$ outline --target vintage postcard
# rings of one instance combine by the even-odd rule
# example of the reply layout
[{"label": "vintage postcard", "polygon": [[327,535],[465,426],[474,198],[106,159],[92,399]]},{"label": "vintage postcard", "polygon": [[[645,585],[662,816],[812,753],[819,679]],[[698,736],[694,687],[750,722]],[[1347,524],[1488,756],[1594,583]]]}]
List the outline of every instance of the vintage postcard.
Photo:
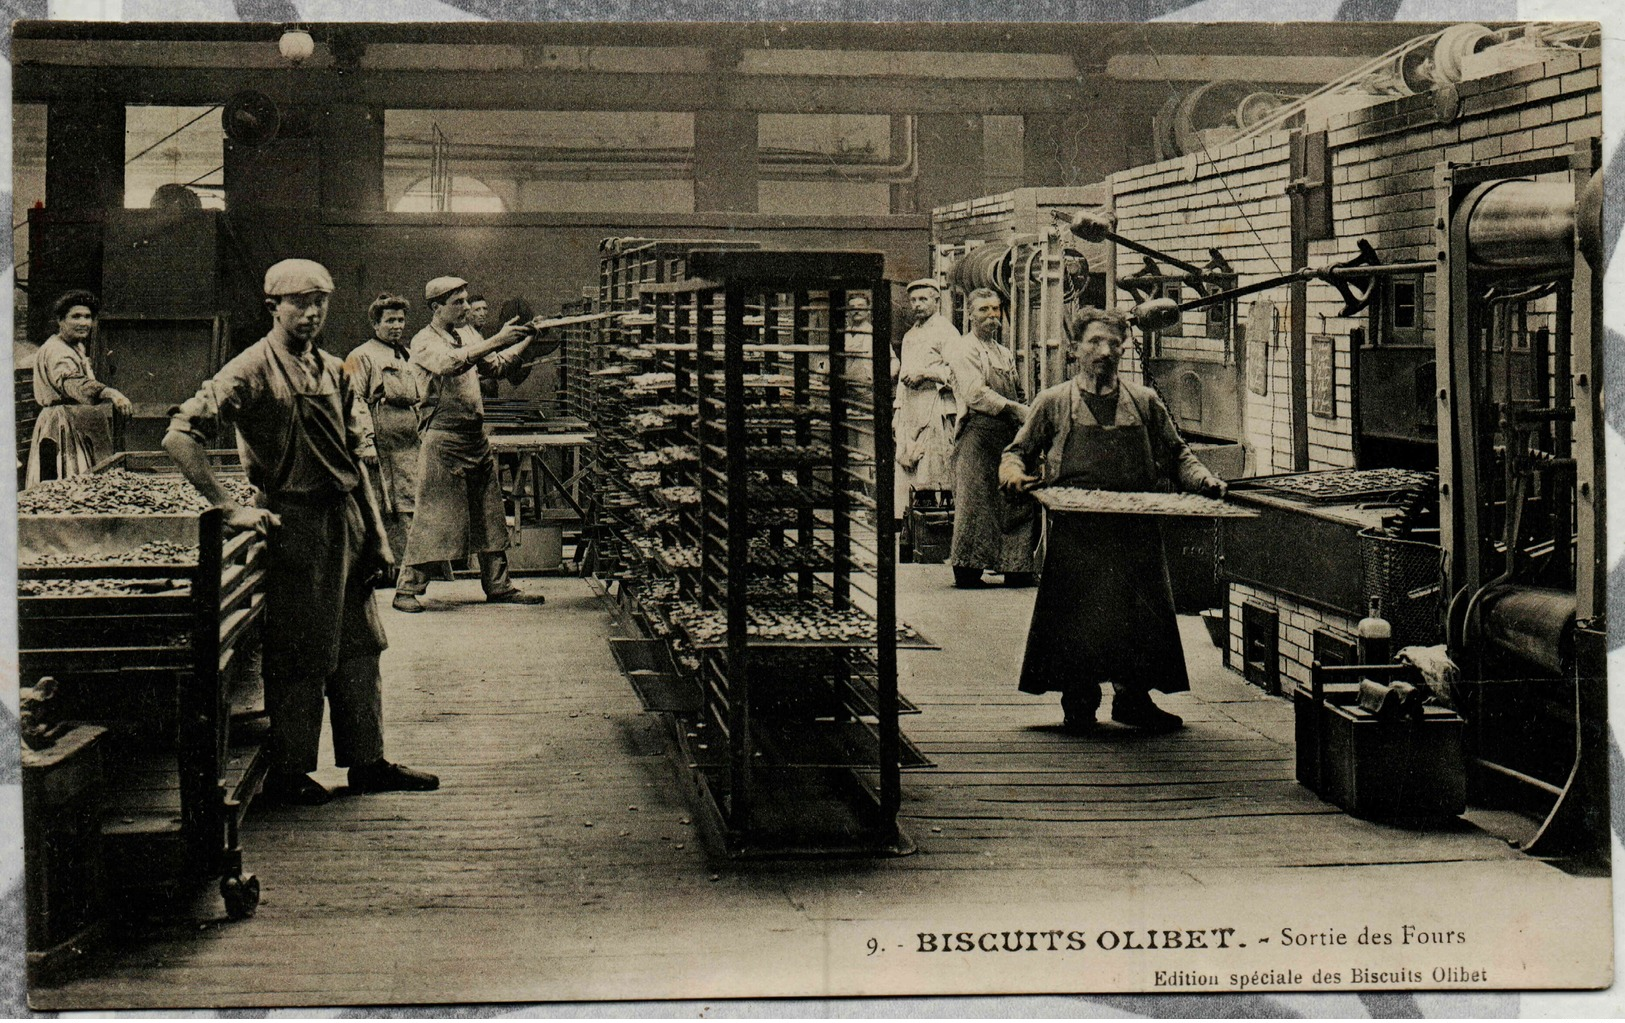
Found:
[{"label": "vintage postcard", "polygon": [[[1607,455],[1618,347],[1603,305],[1619,210],[1604,191],[1609,26],[1600,7],[1488,4],[1325,4],[1293,23],[1241,2],[955,12],[761,9],[607,22],[520,4],[110,3],[9,7],[15,489],[16,766],[5,779],[20,844],[7,866],[17,1002],[36,1011],[420,1006],[655,1001],[688,1015],[719,999],[796,999],[762,1011],[827,1014],[829,998],[869,999],[880,1014],[1603,1014],[1614,977]],[[1064,995],[1065,1002],[920,1000]]]}]

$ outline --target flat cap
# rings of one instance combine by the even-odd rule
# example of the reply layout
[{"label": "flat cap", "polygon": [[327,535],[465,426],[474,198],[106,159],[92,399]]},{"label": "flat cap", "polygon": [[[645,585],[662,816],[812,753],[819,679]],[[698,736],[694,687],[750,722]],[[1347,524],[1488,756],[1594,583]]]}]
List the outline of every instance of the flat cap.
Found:
[{"label": "flat cap", "polygon": [[312,292],[332,293],[335,289],[331,276],[326,268],[313,260],[295,258],[283,260],[273,265],[267,270],[264,280],[264,295],[271,297],[302,294]]},{"label": "flat cap", "polygon": [[432,301],[460,289],[468,287],[468,282],[461,278],[453,276],[442,276],[431,280],[425,286],[424,301]]},{"label": "flat cap", "polygon": [[933,278],[926,278],[913,281],[907,285],[906,291],[910,293],[918,289],[929,289],[940,293],[941,287],[939,283]]}]

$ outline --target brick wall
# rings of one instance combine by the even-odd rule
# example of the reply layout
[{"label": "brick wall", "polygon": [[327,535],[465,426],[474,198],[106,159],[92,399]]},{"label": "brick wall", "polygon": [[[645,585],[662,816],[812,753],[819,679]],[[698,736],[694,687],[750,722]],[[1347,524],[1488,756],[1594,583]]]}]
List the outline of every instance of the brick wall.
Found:
[{"label": "brick wall", "polygon": [[1227,594],[1229,634],[1226,664],[1239,673],[1243,662],[1243,606],[1250,602],[1273,610],[1277,616],[1278,642],[1278,668],[1281,692],[1289,694],[1298,683],[1308,686],[1314,654],[1314,635],[1317,630],[1329,630],[1350,641],[1356,634],[1357,621],[1344,615],[1303,604],[1285,596],[1232,581]]},{"label": "brick wall", "polygon": [[[1543,61],[1458,85],[1457,116],[1445,124],[1433,94],[1404,97],[1332,117],[1326,125],[1335,238],[1309,242],[1309,263],[1324,266],[1355,258],[1359,239],[1370,241],[1385,261],[1433,260],[1437,255],[1435,179],[1439,165],[1569,153],[1579,141],[1601,136],[1599,48],[1554,54]],[[1209,247],[1219,248],[1244,284],[1290,271],[1289,134],[1282,132],[1214,148],[1209,152],[1119,172],[1109,180],[1121,234],[1199,265],[1207,263]],[[1307,286],[1308,336],[1327,335],[1333,339],[1334,416],[1308,415],[1310,469],[1343,468],[1356,464],[1353,328],[1369,329],[1369,316],[1341,317],[1342,297],[1331,285],[1315,282]],[[1280,327],[1268,348],[1267,394],[1257,394],[1243,383],[1243,436],[1249,449],[1247,471],[1259,474],[1292,470],[1291,393],[1288,326],[1289,289],[1285,286],[1253,296],[1274,302]],[[1162,338],[1162,356],[1217,361],[1225,359],[1223,342],[1205,338],[1201,313],[1187,313],[1181,337]],[[1432,345],[1435,305],[1431,280],[1425,285],[1421,345]],[[1118,249],[1118,276],[1133,274],[1143,262],[1136,253]],[[1245,298],[1237,320],[1245,329],[1249,300]],[[1130,359],[1125,370],[1138,379],[1139,361]]]}]

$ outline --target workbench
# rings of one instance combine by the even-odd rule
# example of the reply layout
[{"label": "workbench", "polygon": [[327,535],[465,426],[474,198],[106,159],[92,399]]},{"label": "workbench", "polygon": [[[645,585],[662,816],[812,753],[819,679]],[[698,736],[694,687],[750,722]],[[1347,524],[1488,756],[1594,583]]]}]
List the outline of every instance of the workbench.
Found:
[{"label": "workbench", "polygon": [[560,548],[566,535],[579,547],[585,516],[583,509],[583,483],[588,472],[590,449],[597,435],[587,429],[561,432],[493,433],[489,439],[497,460],[506,495],[511,495],[513,524],[520,537],[519,553],[509,556],[515,571],[549,571],[560,567],[556,557],[533,558],[524,550],[528,532],[532,546],[551,548],[553,544],[541,542],[545,534],[556,530]]}]

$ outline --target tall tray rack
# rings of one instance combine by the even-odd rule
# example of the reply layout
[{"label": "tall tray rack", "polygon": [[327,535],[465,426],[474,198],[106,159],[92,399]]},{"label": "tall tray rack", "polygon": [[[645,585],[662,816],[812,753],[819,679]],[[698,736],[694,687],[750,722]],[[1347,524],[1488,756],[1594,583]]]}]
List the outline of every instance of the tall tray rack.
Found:
[{"label": "tall tray rack", "polygon": [[[898,715],[910,711],[898,691],[890,430],[875,431],[876,410],[892,407],[889,291],[880,253],[698,250],[687,255],[689,279],[643,289],[653,309],[653,347],[675,353],[679,401],[689,392],[699,411],[690,437],[699,457],[692,474],[701,502],[686,509],[676,539],[699,555],[675,566],[683,610],[672,618],[697,655],[700,711],[679,725],[679,737],[705,806],[732,854],[902,853],[913,848],[898,826],[901,766],[929,766],[899,729]],[[847,294],[861,289],[874,297],[873,354],[846,350]],[[819,622],[865,621],[869,634],[817,634]],[[911,629],[908,641],[928,647]]]},{"label": "tall tray rack", "polygon": [[624,569],[628,553],[624,547],[622,515],[638,502],[623,474],[623,456],[637,446],[628,439],[627,418],[640,403],[628,400],[619,371],[644,371],[648,366],[632,367],[622,352],[642,345],[653,325],[642,297],[645,288],[688,278],[686,259],[693,248],[749,250],[758,248],[757,242],[679,240],[626,237],[601,240],[596,311],[619,315],[591,323],[587,334],[576,342],[585,356],[578,358],[574,378],[580,386],[571,392],[580,414],[595,429],[598,438],[586,492],[588,519],[586,533],[593,541],[583,568],[603,578]]}]

